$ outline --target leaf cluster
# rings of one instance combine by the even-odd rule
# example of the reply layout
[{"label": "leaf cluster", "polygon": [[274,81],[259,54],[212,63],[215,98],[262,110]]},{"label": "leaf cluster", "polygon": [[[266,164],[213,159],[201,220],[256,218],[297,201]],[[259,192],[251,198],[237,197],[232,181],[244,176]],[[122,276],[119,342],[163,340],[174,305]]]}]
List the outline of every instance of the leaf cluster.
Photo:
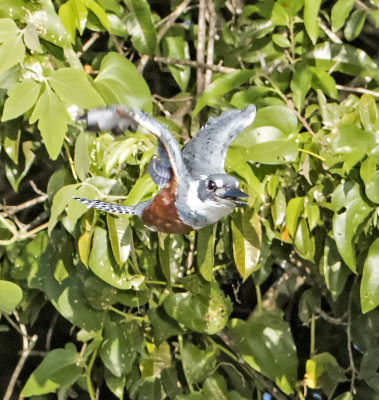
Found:
[{"label": "leaf cluster", "polygon": [[[379,188],[378,47],[379,5],[377,1],[263,0],[256,2],[209,1],[85,0],[52,1],[2,0],[0,6],[1,193],[3,201],[0,214],[0,307],[4,331],[18,327],[24,341],[23,362],[37,342],[29,332],[40,331],[58,338],[56,348],[37,343],[44,357],[21,384],[21,396],[49,399],[55,391],[60,399],[80,398],[177,399],[258,399],[265,395],[279,398],[369,399],[378,397],[379,312],[379,253],[378,220]],[[148,231],[138,219],[128,216],[103,215],[71,199],[75,196],[134,204],[152,197],[158,190],[146,171],[158,143],[146,133],[87,132],[75,119],[83,110],[113,104],[144,110],[166,124],[182,146],[206,120],[226,109],[244,107],[254,102],[258,110],[254,123],[236,138],[228,152],[225,165],[228,172],[238,177],[249,198],[249,206],[214,226],[183,236],[158,234]],[[15,381],[12,376],[5,392],[5,399],[11,398]],[[55,326],[56,320],[70,324],[64,333]],[[43,326],[47,309],[57,313]]]}]

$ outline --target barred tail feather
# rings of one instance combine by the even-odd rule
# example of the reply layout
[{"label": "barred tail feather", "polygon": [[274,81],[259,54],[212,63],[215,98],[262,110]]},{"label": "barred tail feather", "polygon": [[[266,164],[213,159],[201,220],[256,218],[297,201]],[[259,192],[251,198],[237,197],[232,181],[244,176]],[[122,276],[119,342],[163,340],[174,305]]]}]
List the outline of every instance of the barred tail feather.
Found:
[{"label": "barred tail feather", "polygon": [[77,197],[72,197],[76,200],[88,206],[89,207],[95,208],[103,211],[111,213],[124,214],[137,214],[137,210],[133,207],[119,205],[112,203],[105,202],[97,200],[91,200],[83,198]]}]

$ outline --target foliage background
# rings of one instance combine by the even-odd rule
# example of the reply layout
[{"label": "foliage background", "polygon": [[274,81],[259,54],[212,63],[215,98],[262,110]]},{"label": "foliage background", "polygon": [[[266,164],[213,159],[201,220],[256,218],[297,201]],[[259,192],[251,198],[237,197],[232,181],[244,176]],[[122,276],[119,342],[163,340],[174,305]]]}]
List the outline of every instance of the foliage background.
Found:
[{"label": "foliage background", "polygon": [[[1,390],[4,398],[30,397],[38,399],[99,398],[154,399],[248,399],[273,398],[379,399],[379,253],[378,220],[379,187],[378,154],[378,1],[344,0],[179,1],[111,0],[1,0],[0,7],[1,200],[0,231]],[[133,203],[152,197],[157,190],[145,170],[157,144],[153,137],[143,133],[119,135],[87,133],[74,119],[82,110],[114,103],[145,110],[167,124],[182,145],[209,117],[231,107],[240,108],[254,102],[259,110],[255,122],[236,139],[227,154],[227,171],[238,176],[250,196],[249,207],[214,226],[186,236],[160,235],[147,231],[137,219],[95,212],[72,200],[72,195]]]}]

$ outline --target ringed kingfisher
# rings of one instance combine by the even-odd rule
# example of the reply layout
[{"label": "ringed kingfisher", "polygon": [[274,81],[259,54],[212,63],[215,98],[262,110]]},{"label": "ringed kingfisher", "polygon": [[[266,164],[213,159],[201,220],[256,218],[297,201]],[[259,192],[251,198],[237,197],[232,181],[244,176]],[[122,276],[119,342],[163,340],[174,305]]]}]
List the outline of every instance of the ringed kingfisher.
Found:
[{"label": "ringed kingfisher", "polygon": [[102,131],[115,129],[135,131],[139,125],[158,138],[158,151],[159,159],[153,158],[150,162],[148,171],[154,181],[161,190],[150,200],[141,202],[134,206],[125,206],[101,201],[75,197],[74,198],[87,206],[108,212],[119,214],[136,214],[150,230],[168,233],[185,234],[193,230],[197,230],[216,222],[233,211],[235,207],[247,205],[240,198],[249,197],[239,187],[238,179],[225,173],[224,166],[227,149],[236,136],[254,121],[256,110],[255,105],[250,105],[241,110],[234,109],[225,111],[219,116],[210,119],[188,143],[181,149],[169,130],[165,126],[142,111],[132,111],[121,106],[110,106],[106,108],[90,110],[78,120],[87,123],[87,130]]}]

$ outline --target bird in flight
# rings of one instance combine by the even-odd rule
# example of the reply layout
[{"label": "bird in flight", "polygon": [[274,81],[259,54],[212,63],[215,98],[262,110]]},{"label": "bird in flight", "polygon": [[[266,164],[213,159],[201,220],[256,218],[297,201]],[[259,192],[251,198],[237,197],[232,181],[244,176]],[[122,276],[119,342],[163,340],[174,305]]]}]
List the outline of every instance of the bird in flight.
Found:
[{"label": "bird in flight", "polygon": [[112,106],[105,108],[89,110],[80,120],[86,122],[88,130],[103,131],[115,129],[135,131],[139,125],[158,138],[158,151],[159,159],[153,157],[147,170],[160,190],[153,198],[133,206],[125,206],[101,201],[75,197],[74,198],[87,206],[111,213],[137,215],[150,230],[168,233],[185,234],[212,224],[229,214],[237,207],[247,205],[241,199],[249,196],[240,190],[238,179],[225,173],[224,166],[227,149],[236,136],[252,123],[256,114],[256,106],[250,105],[241,110],[234,109],[223,112],[220,116],[211,118],[205,126],[181,149],[169,130],[163,124],[141,111],[132,111],[121,106]]}]

